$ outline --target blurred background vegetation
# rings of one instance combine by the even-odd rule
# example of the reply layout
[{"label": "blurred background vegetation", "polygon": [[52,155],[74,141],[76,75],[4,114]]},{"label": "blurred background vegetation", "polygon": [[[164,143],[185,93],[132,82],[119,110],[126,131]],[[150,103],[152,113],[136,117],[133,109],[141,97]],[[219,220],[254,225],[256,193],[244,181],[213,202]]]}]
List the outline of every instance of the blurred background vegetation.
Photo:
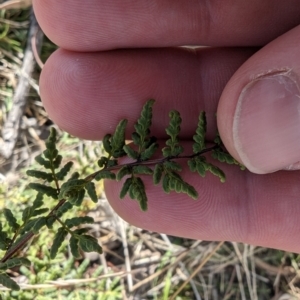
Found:
[{"label": "blurred background vegetation", "polygon": [[[11,270],[10,276],[18,282],[22,288],[20,292],[11,292],[0,286],[0,299],[59,299],[153,299],[157,300],[178,299],[224,299],[263,299],[281,300],[300,299],[299,258],[297,254],[230,242],[222,243],[190,240],[158,233],[150,232],[131,226],[119,218],[112,210],[106,200],[100,183],[98,192],[101,196],[97,205],[87,200],[78,211],[78,215],[92,215],[96,222],[91,228],[93,235],[98,238],[105,252],[101,255],[94,253],[86,254],[79,260],[73,259],[67,246],[63,247],[57,258],[52,262],[49,257],[49,246],[54,236],[53,232],[44,232],[25,249],[26,256],[32,263],[30,268],[21,267]],[[15,139],[13,150],[9,156],[0,155],[0,222],[4,220],[1,211],[5,206],[20,214],[34,198],[34,192],[26,188],[29,181],[24,172],[29,166],[34,167],[34,157],[45,149],[44,142],[50,126],[54,126],[44,110],[39,95],[38,80],[41,69],[32,57],[30,42],[34,43],[42,62],[57,48],[38,31],[33,32],[34,26],[30,0],[0,1],[0,125],[2,132],[0,143],[3,149],[10,138],[5,129],[11,120],[11,114],[20,100],[24,104],[18,123],[18,135]],[[101,142],[82,141],[60,131],[59,147],[65,155],[66,159],[74,161],[79,172],[87,175],[96,169],[95,161],[101,151]],[[30,74],[24,74],[28,60],[31,65]],[[21,96],[15,97],[18,89],[25,90]]]}]

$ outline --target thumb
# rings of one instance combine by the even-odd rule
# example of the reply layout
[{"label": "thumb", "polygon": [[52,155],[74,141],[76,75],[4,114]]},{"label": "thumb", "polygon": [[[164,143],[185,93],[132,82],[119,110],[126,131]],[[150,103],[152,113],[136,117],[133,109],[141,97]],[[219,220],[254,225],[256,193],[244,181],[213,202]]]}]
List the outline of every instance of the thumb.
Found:
[{"label": "thumb", "polygon": [[225,146],[231,154],[251,171],[259,174],[270,173],[282,169],[300,169],[300,122],[300,25],[270,43],[255,54],[240,67],[228,83],[222,94],[218,109],[218,127]]}]

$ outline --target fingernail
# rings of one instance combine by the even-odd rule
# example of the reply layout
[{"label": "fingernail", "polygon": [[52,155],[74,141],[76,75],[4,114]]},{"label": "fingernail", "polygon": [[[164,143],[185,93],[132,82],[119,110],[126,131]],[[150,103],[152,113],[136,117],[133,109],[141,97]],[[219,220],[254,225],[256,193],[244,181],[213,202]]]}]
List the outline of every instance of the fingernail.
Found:
[{"label": "fingernail", "polygon": [[290,167],[296,164],[300,159],[300,93],[299,86],[291,72],[282,72],[279,73],[262,76],[250,82],[242,91],[238,100],[233,123],[233,137],[235,147],[244,165],[251,171],[255,173],[261,174],[274,172],[283,169],[294,169]]}]

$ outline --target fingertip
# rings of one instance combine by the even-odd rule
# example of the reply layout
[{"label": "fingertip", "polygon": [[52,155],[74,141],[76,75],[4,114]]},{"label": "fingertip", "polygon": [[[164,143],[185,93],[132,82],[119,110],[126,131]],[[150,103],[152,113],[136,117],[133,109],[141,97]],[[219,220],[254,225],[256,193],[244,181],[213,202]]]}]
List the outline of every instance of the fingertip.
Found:
[{"label": "fingertip", "polygon": [[[81,95],[80,88],[80,75],[79,58],[73,57],[71,53],[66,54],[67,50],[58,49],[48,59],[44,66],[40,76],[40,93],[43,104],[50,118],[61,128],[78,137],[82,137],[79,120],[78,111],[84,114],[89,110],[84,110],[81,103],[84,102]],[[74,85],[74,81],[78,83]],[[72,96],[76,94],[76,98]],[[77,99],[82,101],[76,101]]]}]

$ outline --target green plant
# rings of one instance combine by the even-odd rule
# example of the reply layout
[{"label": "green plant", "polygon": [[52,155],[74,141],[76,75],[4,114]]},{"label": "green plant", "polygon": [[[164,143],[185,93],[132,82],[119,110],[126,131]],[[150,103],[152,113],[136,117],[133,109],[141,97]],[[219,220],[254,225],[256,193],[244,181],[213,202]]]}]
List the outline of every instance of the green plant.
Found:
[{"label": "green plant", "polygon": [[[0,225],[0,249],[4,253],[0,262],[0,284],[14,290],[20,289],[17,283],[8,276],[7,271],[12,268],[22,266],[28,266],[32,263],[26,257],[21,257],[20,252],[29,241],[46,227],[51,230],[56,223],[58,227],[50,251],[50,258],[54,259],[63,243],[68,240],[72,255],[76,258],[80,257],[80,251],[88,252],[95,251],[101,254],[102,250],[96,238],[88,234],[88,229],[82,225],[94,222],[93,218],[87,216],[69,217],[73,207],[82,205],[86,192],[93,202],[97,202],[98,198],[94,181],[105,179],[121,181],[127,175],[119,195],[121,199],[127,195],[138,202],[141,209],[146,212],[148,205],[148,200],[142,176],[152,176],[154,185],[161,185],[166,194],[172,191],[186,194],[192,198],[197,200],[198,194],[195,188],[185,181],[180,174],[183,160],[192,172],[196,172],[203,178],[207,171],[218,177],[221,182],[225,182],[225,175],[223,171],[212,163],[208,162],[204,154],[210,152],[213,158],[222,162],[240,165],[237,161],[230,156],[223,146],[219,136],[217,135],[212,146],[207,147],[205,138],[206,128],[206,120],[205,113],[201,111],[193,140],[193,154],[183,154],[184,149],[180,142],[179,137],[181,121],[180,113],[174,110],[169,113],[170,121],[166,131],[168,138],[161,150],[162,156],[158,158],[152,158],[158,151],[159,145],[155,137],[151,136],[152,110],[155,100],[148,100],[143,108],[140,117],[134,126],[135,131],[131,135],[133,144],[126,144],[125,139],[127,120],[121,120],[117,126],[114,133],[105,135],[102,144],[108,156],[101,156],[98,162],[99,170],[83,178],[76,171],[69,176],[73,163],[69,162],[61,166],[62,156],[56,148],[57,139],[56,130],[52,127],[50,135],[46,142],[46,150],[40,155],[36,157],[36,162],[43,167],[43,170],[28,170],[28,175],[43,181],[43,183],[38,182],[30,183],[29,187],[38,192],[32,206],[24,208],[21,218],[17,219],[10,209],[6,208],[2,210],[7,223]],[[46,196],[54,199],[56,204],[52,207],[47,207]],[[120,163],[121,157],[128,157],[133,161],[125,164]]]}]

